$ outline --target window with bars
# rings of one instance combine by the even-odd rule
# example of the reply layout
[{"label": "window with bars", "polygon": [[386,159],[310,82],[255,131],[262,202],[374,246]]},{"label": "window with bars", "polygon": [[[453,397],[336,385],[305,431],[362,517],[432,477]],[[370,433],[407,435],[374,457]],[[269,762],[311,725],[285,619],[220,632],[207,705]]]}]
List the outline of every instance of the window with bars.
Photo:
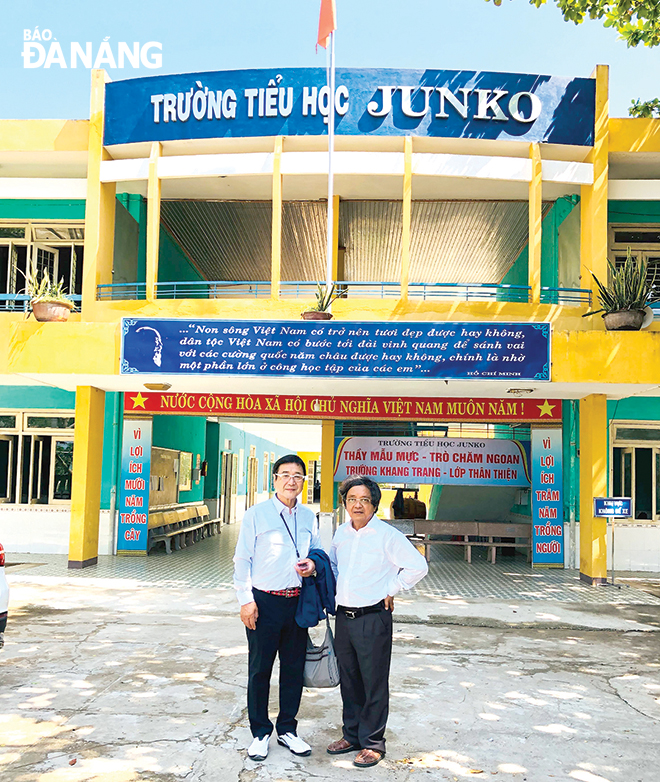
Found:
[{"label": "window with bars", "polygon": [[11,504],[52,504],[69,503],[71,499],[73,456],[73,431],[67,432],[72,426],[74,419],[70,412],[59,414],[49,411],[45,413],[34,415],[19,411],[1,411],[0,416],[0,503]]},{"label": "window with bars", "polygon": [[12,223],[0,221],[0,296],[0,308],[11,309],[15,306],[7,297],[25,293],[27,272],[30,266],[34,267],[40,279],[45,270],[54,281],[64,280],[64,289],[70,294],[80,295],[82,288],[82,264],[84,244],[84,223],[48,223],[20,222]]},{"label": "window with bars", "polygon": [[645,261],[647,265],[647,279],[652,285],[654,296],[660,298],[660,225],[656,226],[651,225],[635,226],[613,225],[610,229],[610,259],[617,269],[626,261],[628,247],[635,259]]}]

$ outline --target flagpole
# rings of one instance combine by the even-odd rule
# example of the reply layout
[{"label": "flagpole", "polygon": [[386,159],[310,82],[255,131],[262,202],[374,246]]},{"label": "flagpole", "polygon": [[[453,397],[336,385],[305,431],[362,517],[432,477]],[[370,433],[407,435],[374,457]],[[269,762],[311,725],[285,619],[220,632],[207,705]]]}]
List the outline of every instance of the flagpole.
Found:
[{"label": "flagpole", "polygon": [[330,66],[328,76],[329,97],[328,126],[328,186],[327,209],[327,247],[326,270],[326,284],[328,293],[333,283],[334,231],[333,233],[334,217],[333,201],[334,199],[333,164],[335,117],[335,57],[334,42],[335,34],[333,30],[330,34]]}]

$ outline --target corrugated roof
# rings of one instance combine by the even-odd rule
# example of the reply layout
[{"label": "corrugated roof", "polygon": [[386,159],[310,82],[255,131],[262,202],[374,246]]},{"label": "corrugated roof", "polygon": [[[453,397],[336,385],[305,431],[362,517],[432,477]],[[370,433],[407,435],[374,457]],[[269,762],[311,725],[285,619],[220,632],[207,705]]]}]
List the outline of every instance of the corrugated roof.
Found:
[{"label": "corrugated roof", "polygon": [[[470,282],[495,283],[501,280],[527,243],[528,219],[528,202],[502,201],[414,201],[412,209],[410,282]],[[163,223],[188,256],[208,280],[269,280],[271,266],[271,203],[262,201],[225,201],[163,200],[161,210]],[[340,203],[339,242],[345,249],[343,279],[367,281],[399,281],[400,272],[402,201],[345,200]],[[325,278],[326,202],[292,201],[284,203],[282,230],[282,280],[320,280]]]},{"label": "corrugated roof", "polygon": [[419,201],[412,204],[411,237],[410,282],[434,282],[457,283],[462,282],[497,283],[501,281],[527,243],[528,231],[528,202],[449,201]]}]

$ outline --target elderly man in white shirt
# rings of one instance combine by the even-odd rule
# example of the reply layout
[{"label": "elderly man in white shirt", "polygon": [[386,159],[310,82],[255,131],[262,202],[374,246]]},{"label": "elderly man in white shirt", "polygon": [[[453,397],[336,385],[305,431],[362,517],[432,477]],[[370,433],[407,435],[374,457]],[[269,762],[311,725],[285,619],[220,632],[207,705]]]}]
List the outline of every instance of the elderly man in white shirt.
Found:
[{"label": "elderly man in white shirt", "polygon": [[375,516],[382,495],[378,485],[368,477],[352,476],[340,486],[339,493],[351,520],[339,526],[334,536],[329,556],[337,579],[337,610],[335,646],[340,672],[340,684],[343,706],[343,737],[327,746],[328,754],[339,754],[359,750],[352,764],[361,768],[376,765],[385,755],[385,731],[389,706],[388,682],[392,647],[392,614],[395,595],[401,590],[411,589],[428,571],[426,560],[400,531]]},{"label": "elderly man in white shirt", "polygon": [[248,750],[248,757],[257,761],[265,760],[273,725],[268,714],[269,686],[275,657],[279,654],[280,666],[279,691],[279,712],[276,725],[279,742],[297,756],[308,756],[311,751],[310,746],[298,736],[296,716],[301,700],[307,636],[307,630],[298,626],[295,617],[303,577],[313,575],[315,565],[307,556],[311,548],[322,548],[316,518],[312,511],[299,503],[297,498],[302,492],[306,471],[304,461],[294,453],[278,459],[273,466],[275,496],[248,509],[243,518],[235,553],[234,583],[240,605],[240,617],[246,627],[249,653],[248,664],[248,713],[251,730],[254,738]]}]

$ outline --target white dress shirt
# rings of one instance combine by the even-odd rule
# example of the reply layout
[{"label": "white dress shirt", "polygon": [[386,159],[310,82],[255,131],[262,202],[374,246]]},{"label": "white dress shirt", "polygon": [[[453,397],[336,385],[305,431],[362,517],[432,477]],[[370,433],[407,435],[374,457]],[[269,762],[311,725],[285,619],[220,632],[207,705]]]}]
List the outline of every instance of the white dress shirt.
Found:
[{"label": "white dress shirt", "polygon": [[234,583],[239,603],[244,605],[253,601],[253,587],[260,590],[277,591],[301,585],[302,579],[295,569],[298,559],[307,557],[310,548],[322,548],[315,514],[308,508],[298,503],[291,509],[279,500],[276,495],[270,499],[253,506],[246,511],[242,521],[234,558]]},{"label": "white dress shirt", "polygon": [[329,556],[337,581],[337,605],[349,607],[362,607],[374,605],[389,595],[394,597],[399,591],[410,589],[428,573],[428,566],[425,559],[401,532],[373,515],[365,527],[356,531],[351,521],[342,524],[334,535]]}]

